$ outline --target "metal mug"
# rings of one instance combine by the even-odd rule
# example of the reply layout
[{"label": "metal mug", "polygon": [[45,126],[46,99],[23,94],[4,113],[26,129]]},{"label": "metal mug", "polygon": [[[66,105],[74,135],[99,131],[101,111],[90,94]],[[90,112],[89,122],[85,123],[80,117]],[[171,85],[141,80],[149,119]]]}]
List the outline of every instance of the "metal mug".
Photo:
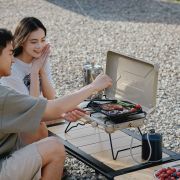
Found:
[{"label": "metal mug", "polygon": [[[93,82],[93,81],[99,74],[103,72],[103,68],[98,64],[93,63],[95,62],[89,63],[91,62],[86,62],[83,66],[83,86],[87,85]],[[95,98],[99,98],[101,99],[103,95],[103,94],[102,90],[101,92],[99,92],[95,94],[94,94],[89,98],[93,99]]]}]

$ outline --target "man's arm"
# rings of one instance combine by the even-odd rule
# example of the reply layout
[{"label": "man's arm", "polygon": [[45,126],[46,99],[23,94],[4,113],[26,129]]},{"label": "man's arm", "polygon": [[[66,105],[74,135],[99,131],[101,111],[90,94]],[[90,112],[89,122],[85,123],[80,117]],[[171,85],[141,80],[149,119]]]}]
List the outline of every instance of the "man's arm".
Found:
[{"label": "man's arm", "polygon": [[100,91],[112,85],[112,80],[106,75],[99,75],[92,83],[84,87],[78,91],[69,95],[53,100],[48,100],[48,102],[45,111],[43,115],[43,121],[46,121],[60,118],[62,114],[73,109],[84,100],[94,93],[95,92]]}]

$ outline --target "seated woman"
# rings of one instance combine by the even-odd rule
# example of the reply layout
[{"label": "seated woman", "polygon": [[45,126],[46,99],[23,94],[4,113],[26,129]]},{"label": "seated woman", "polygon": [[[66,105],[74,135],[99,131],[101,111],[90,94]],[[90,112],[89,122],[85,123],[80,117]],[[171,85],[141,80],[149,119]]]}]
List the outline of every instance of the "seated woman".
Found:
[{"label": "seated woman", "polygon": [[[36,18],[32,17],[27,17],[22,19],[15,29],[13,44],[14,50],[14,63],[12,66],[12,74],[8,77],[3,77],[1,80],[1,84],[10,87],[18,92],[22,94],[28,95],[36,97],[42,96],[47,99],[51,100],[55,98],[55,91],[52,85],[52,81],[49,62],[48,63],[48,58],[50,51],[50,45],[46,43],[46,29],[40,20]],[[24,144],[29,144],[35,141],[39,140],[48,136],[48,131],[45,122],[41,122],[38,130],[34,133],[21,133],[20,135]],[[75,121],[83,116],[85,113],[77,109],[73,111],[67,113],[61,116],[70,121]]]}]

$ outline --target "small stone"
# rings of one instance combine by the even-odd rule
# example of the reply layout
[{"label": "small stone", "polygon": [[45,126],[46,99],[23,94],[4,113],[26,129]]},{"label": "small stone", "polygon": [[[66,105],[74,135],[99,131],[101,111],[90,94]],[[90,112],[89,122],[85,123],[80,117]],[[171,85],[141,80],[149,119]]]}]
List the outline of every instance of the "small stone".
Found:
[{"label": "small stone", "polygon": [[165,147],[169,147],[171,145],[169,143],[165,143],[164,146]]},{"label": "small stone", "polygon": [[179,128],[176,132],[176,137],[179,137],[180,139],[180,130]]},{"label": "small stone", "polygon": [[177,120],[177,125],[180,126],[180,120]]}]

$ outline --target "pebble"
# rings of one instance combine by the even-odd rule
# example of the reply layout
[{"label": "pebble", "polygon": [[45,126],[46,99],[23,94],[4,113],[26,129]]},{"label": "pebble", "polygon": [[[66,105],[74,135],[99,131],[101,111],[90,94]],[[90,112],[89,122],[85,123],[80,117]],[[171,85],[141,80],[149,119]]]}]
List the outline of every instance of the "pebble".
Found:
[{"label": "pebble", "polygon": [[180,130],[179,128],[176,132],[176,135],[179,139],[180,137]]}]

